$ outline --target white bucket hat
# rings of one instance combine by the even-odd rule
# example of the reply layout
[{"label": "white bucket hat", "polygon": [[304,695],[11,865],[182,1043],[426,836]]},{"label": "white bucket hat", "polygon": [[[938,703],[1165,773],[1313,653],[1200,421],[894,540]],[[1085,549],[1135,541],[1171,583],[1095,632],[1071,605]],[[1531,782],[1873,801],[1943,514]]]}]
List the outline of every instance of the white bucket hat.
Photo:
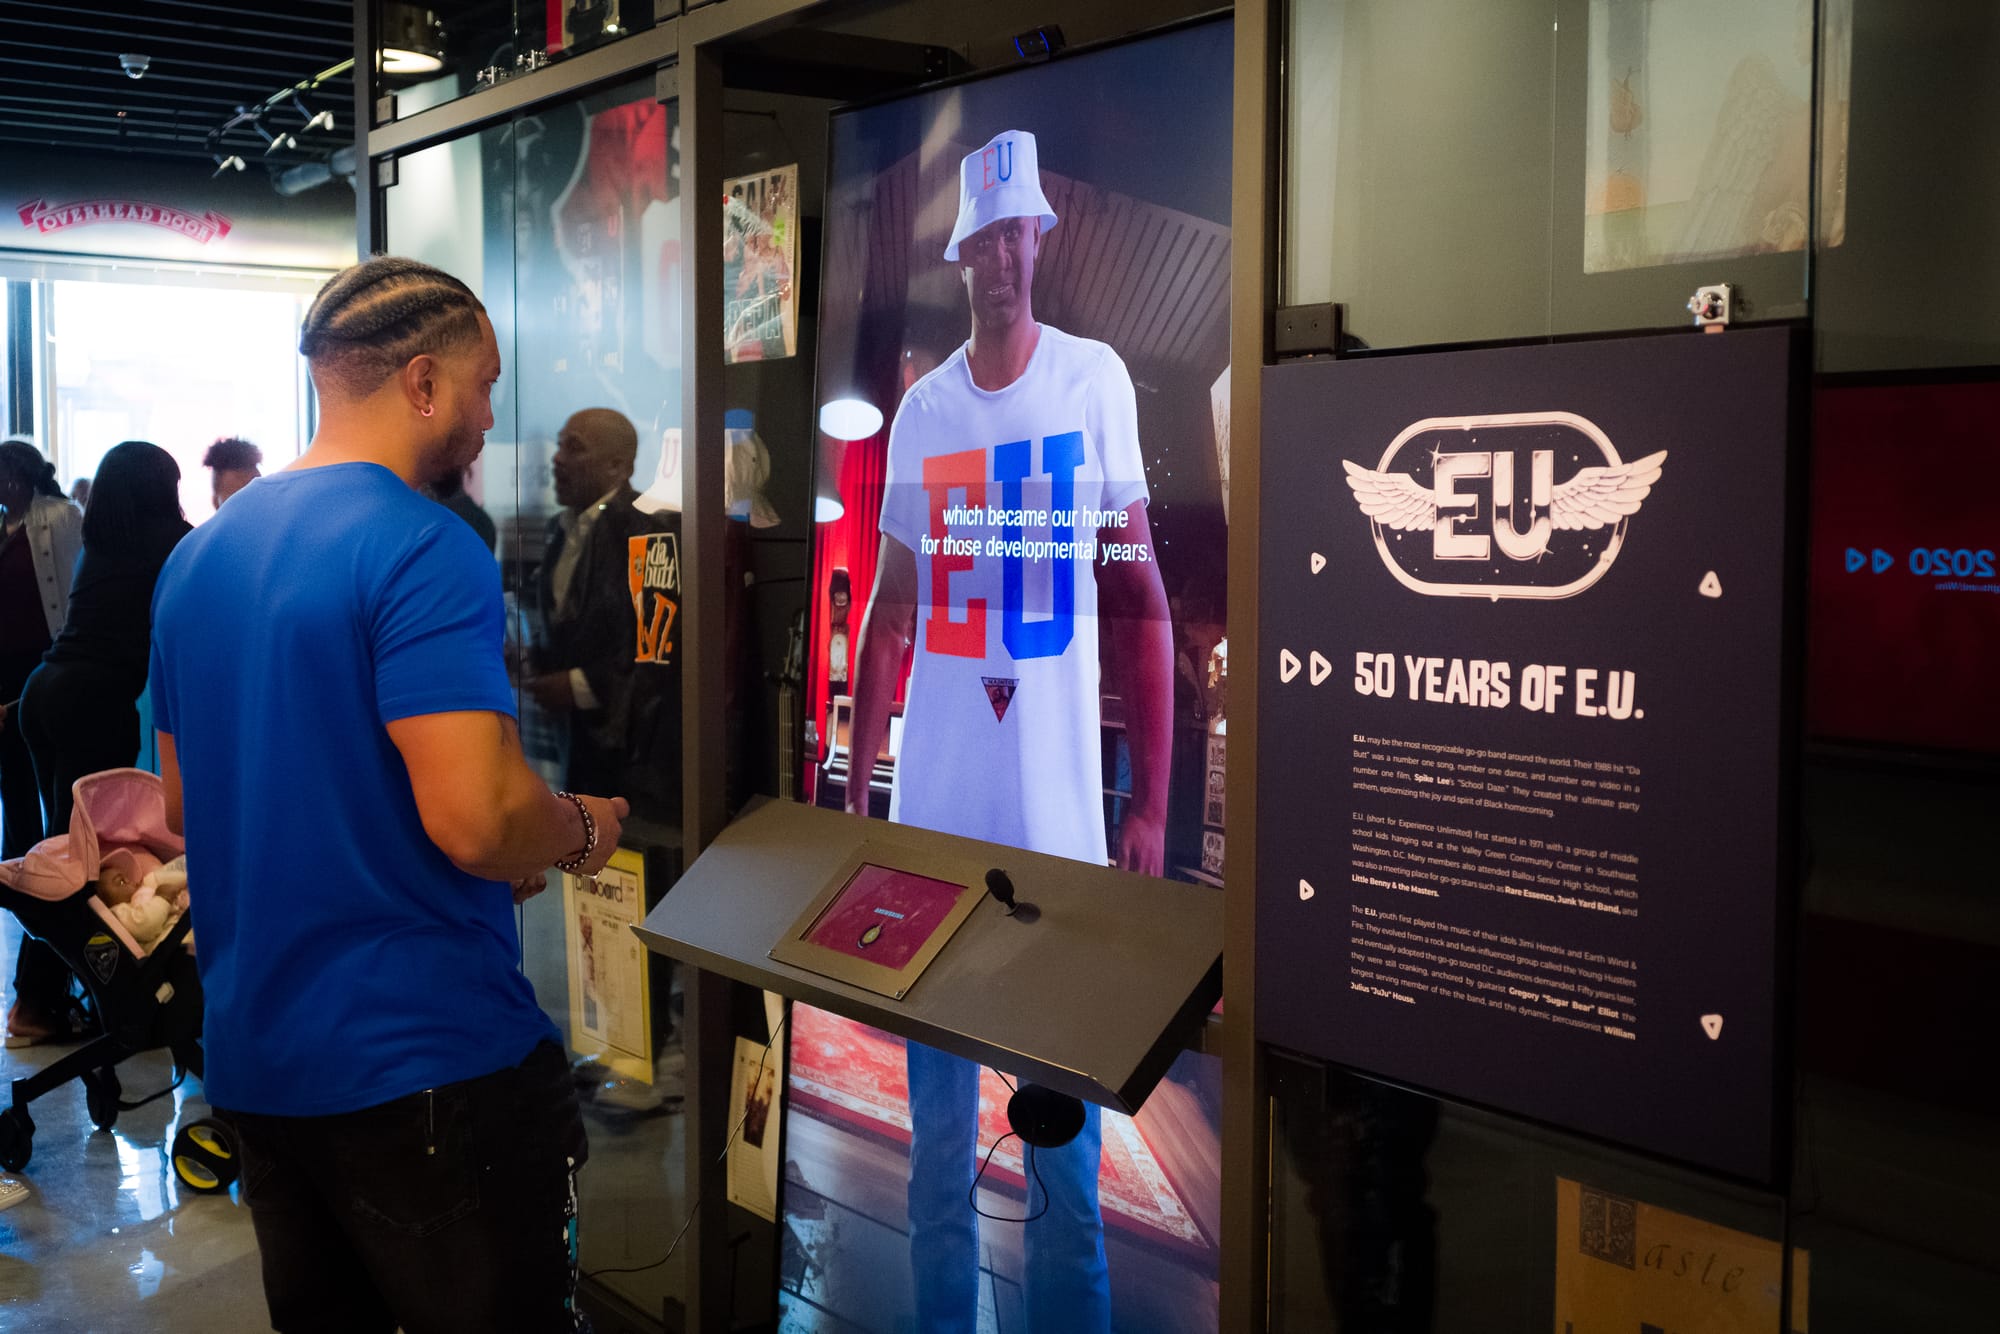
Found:
[{"label": "white bucket hat", "polygon": [[1059,222],[1041,188],[1036,140],[1032,132],[1009,130],[998,134],[981,149],[963,158],[961,165],[960,206],[954,230],[943,255],[947,261],[958,262],[960,243],[996,220],[1017,217],[1039,217],[1042,232],[1052,230]]}]

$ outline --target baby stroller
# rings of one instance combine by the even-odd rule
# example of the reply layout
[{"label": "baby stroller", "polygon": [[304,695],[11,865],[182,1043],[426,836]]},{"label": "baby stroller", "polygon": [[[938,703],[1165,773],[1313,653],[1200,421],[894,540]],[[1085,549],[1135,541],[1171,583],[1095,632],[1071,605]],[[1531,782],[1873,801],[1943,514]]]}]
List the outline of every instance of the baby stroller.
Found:
[{"label": "baby stroller", "polygon": [[[82,1080],[89,1118],[98,1129],[110,1130],[118,1115],[173,1092],[190,1072],[202,1075],[202,995],[192,950],[182,879],[167,860],[181,857],[183,842],[166,825],[164,791],[159,777],[136,769],[118,769],[87,776],[76,781],[70,831],[38,843],[25,857],[0,864],[0,905],[14,912],[27,932],[49,944],[85,985],[102,1033],[32,1076],[12,1081],[12,1105],[0,1115],[0,1170],[21,1171],[31,1159],[34,1128],[28,1105],[74,1078]],[[225,1191],[238,1172],[235,1134],[226,1124],[210,1118],[191,1122],[177,1133],[171,1153],[177,1175],[193,1192]],[[170,1087],[136,1101],[125,1101],[116,1066],[133,1054],[162,1047],[170,1050],[176,1074]],[[183,908],[147,948],[140,939],[159,930],[159,915]]]}]

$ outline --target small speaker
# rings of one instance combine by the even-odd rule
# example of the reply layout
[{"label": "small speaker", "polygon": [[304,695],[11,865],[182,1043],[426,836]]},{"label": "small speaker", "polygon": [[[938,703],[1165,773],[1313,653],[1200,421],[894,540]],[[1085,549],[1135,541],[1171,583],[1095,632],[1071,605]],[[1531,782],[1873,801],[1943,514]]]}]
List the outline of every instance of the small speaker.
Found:
[{"label": "small speaker", "polygon": [[1076,1098],[1038,1085],[1023,1083],[1009,1100],[1007,1114],[1010,1127],[1024,1143],[1037,1147],[1051,1149],[1063,1147],[1073,1141],[1083,1128],[1085,1116],[1082,1102]]}]

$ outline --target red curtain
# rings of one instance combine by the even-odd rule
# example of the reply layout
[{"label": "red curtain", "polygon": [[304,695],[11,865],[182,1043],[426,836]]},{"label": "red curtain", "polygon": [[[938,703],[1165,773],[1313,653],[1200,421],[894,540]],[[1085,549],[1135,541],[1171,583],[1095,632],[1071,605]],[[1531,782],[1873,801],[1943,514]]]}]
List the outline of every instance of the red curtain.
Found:
[{"label": "red curtain", "polygon": [[886,479],[887,427],[874,437],[846,444],[837,479],[845,511],[840,519],[816,526],[813,565],[810,646],[808,670],[808,714],[820,736],[812,758],[816,764],[825,759],[829,738],[824,735],[830,702],[828,663],[832,574],[836,568],[848,571],[851,601],[848,620],[850,672],[859,650],[860,633],[874,579],[881,538],[879,523]]}]

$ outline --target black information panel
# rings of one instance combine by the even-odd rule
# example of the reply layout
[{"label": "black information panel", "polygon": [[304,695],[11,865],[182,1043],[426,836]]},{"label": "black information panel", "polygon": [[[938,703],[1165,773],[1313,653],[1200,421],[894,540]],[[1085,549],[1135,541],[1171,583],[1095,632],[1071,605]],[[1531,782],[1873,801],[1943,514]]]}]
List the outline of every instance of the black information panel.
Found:
[{"label": "black information panel", "polygon": [[1778,912],[1788,899],[1793,831],[1795,509],[1788,477],[1793,335],[1769,329],[1301,364],[1265,371],[1259,783],[1259,1037],[1274,1044],[1741,1177],[1771,1179],[1777,1090]]}]

